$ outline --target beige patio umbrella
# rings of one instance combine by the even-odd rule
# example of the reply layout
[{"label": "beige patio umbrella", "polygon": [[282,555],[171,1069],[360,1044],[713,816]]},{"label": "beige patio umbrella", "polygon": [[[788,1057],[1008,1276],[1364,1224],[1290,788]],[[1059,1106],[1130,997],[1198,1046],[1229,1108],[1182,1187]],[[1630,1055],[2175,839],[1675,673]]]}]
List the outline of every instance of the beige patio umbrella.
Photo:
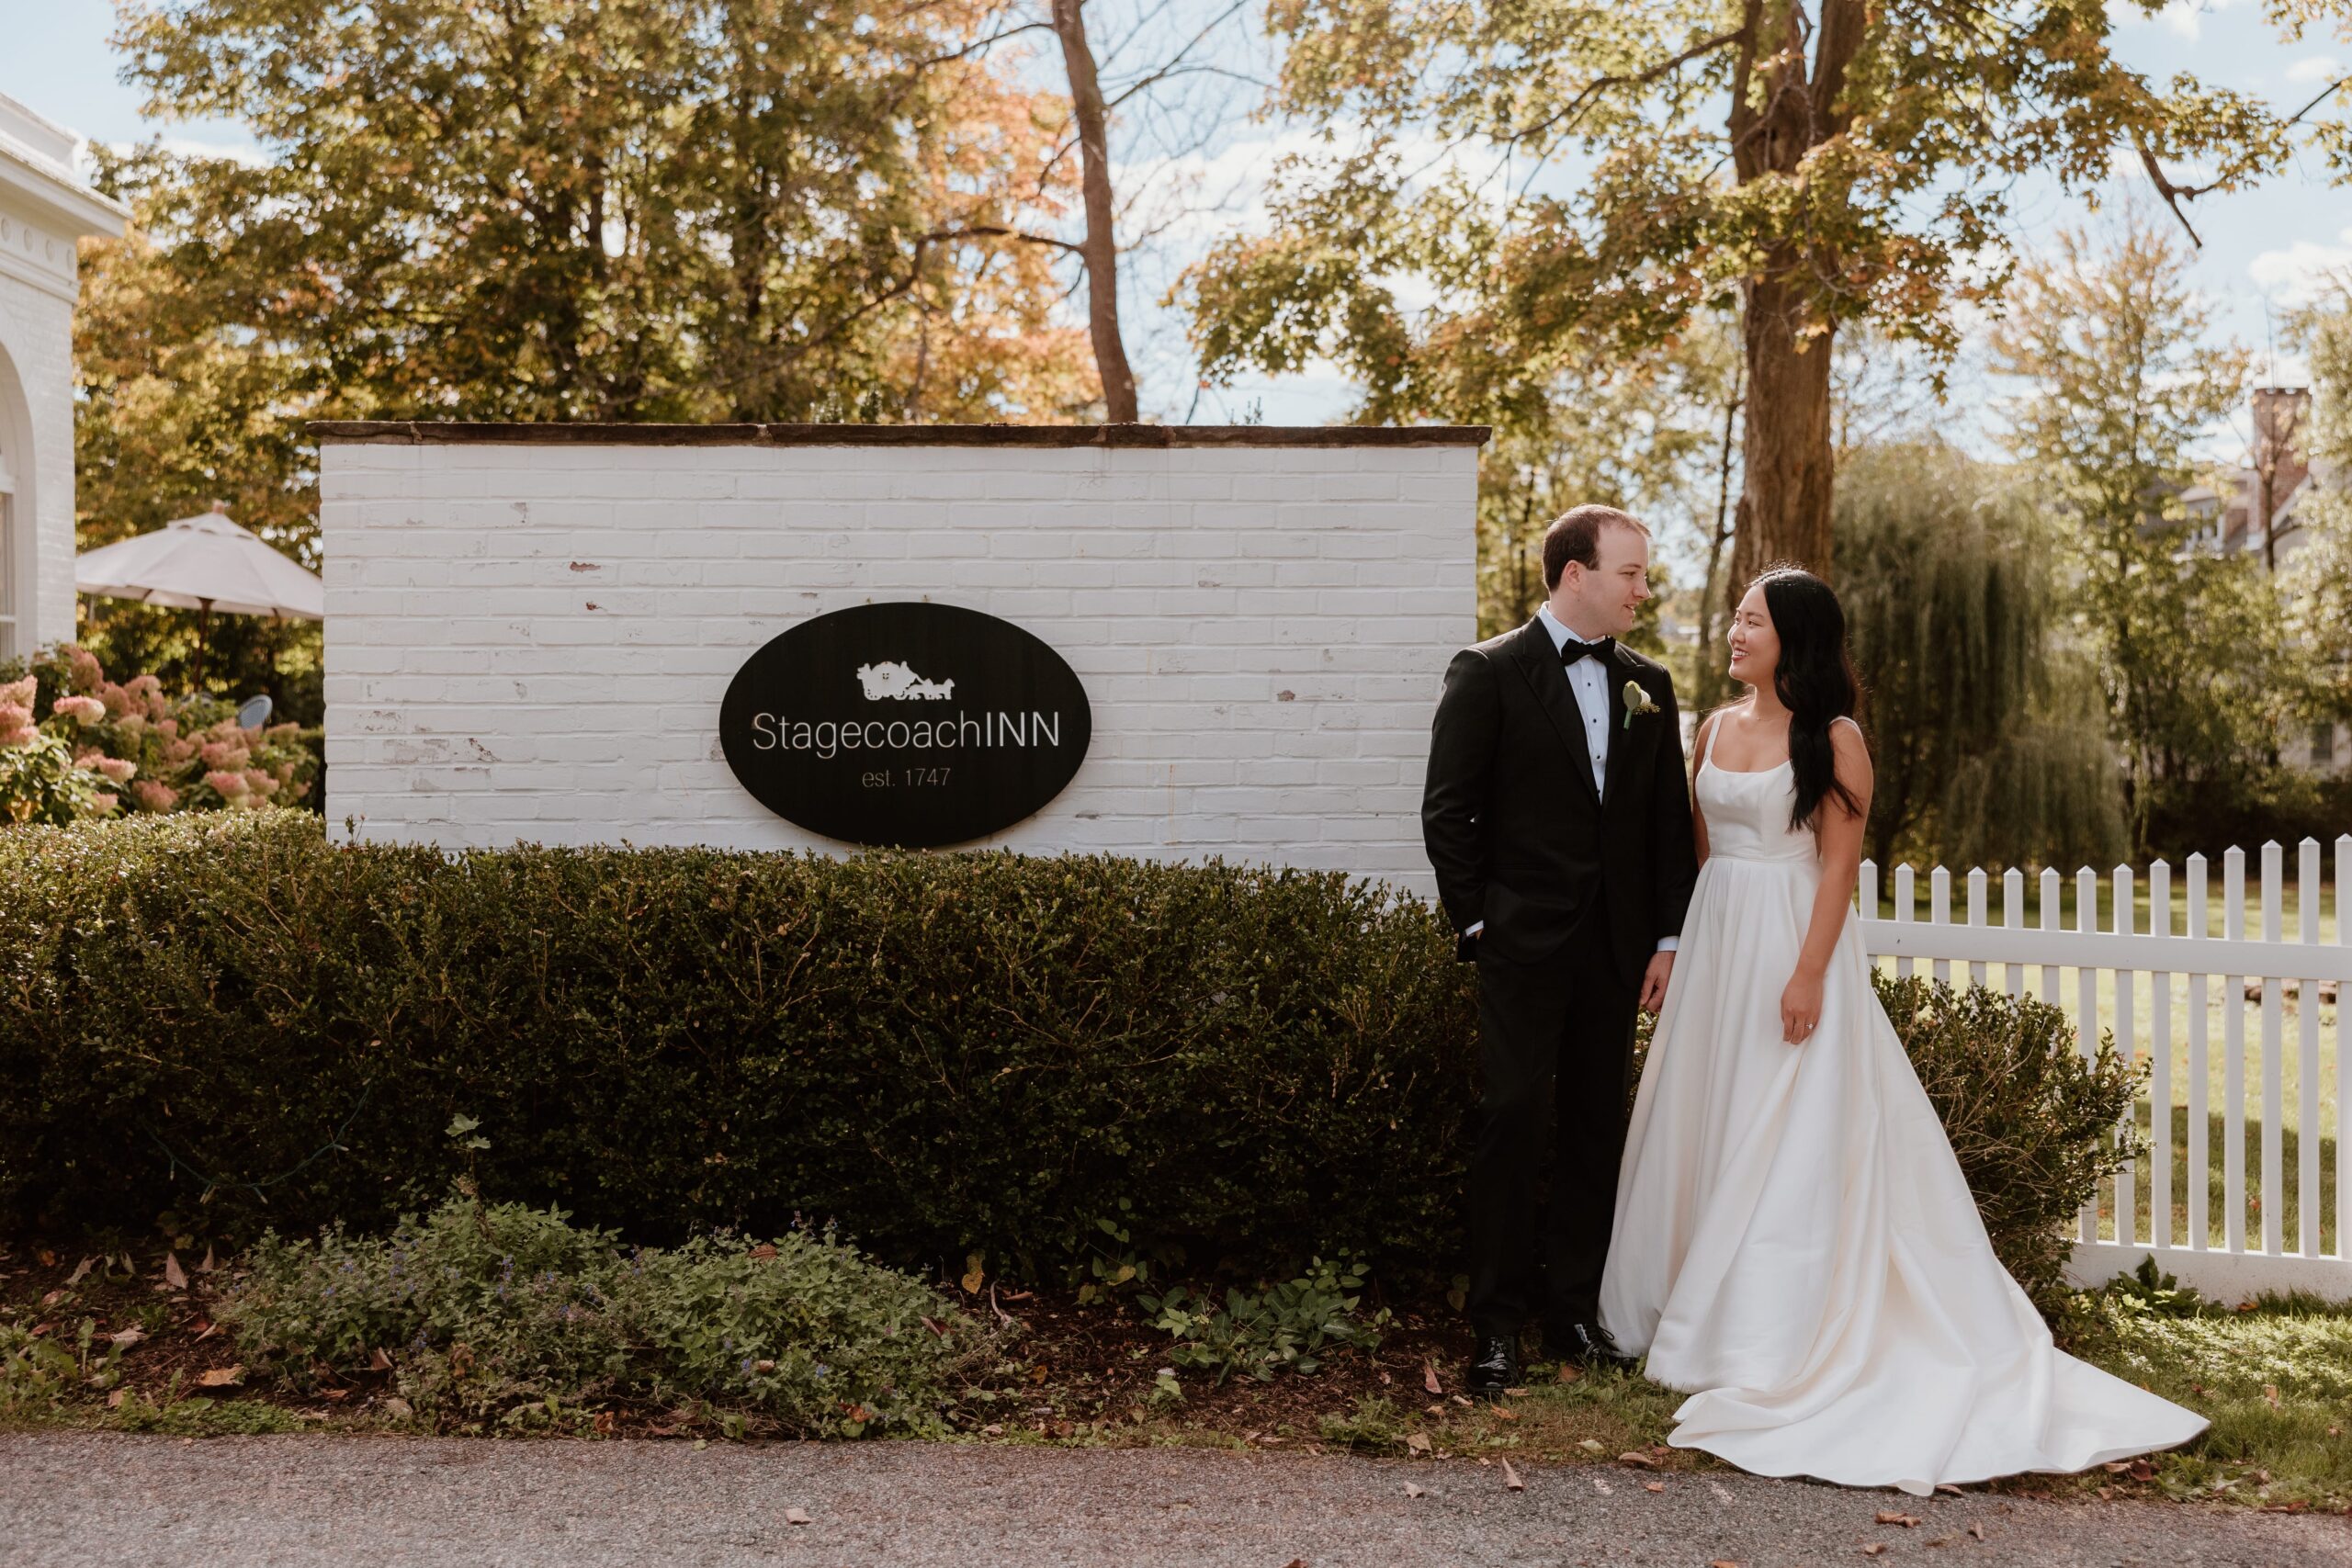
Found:
[{"label": "beige patio umbrella", "polygon": [[195,678],[200,682],[209,617],[213,612],[323,620],[323,584],[319,578],[232,520],[217,502],[209,512],[173,521],[160,529],[78,554],[75,583],[79,592],[200,611]]}]

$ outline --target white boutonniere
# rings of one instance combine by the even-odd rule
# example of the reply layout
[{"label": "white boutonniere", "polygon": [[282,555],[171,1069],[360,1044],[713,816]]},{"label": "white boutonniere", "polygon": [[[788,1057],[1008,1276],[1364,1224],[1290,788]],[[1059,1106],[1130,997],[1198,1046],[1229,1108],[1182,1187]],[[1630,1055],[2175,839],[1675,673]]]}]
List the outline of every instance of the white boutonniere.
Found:
[{"label": "white boutonniere", "polygon": [[1627,680],[1622,693],[1625,706],[1625,714],[1621,728],[1629,728],[1633,718],[1639,715],[1656,714],[1660,711],[1659,707],[1637,681]]}]

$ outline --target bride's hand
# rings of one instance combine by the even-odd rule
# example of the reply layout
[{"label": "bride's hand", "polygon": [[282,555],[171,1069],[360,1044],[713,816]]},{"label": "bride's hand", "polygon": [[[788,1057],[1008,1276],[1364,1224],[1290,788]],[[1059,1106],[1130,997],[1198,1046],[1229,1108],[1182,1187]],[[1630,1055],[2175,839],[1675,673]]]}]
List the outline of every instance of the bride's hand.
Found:
[{"label": "bride's hand", "polygon": [[1822,1009],[1824,985],[1822,976],[1807,974],[1802,967],[1792,976],[1780,999],[1784,1041],[1792,1045],[1804,1044],[1818,1023]]}]

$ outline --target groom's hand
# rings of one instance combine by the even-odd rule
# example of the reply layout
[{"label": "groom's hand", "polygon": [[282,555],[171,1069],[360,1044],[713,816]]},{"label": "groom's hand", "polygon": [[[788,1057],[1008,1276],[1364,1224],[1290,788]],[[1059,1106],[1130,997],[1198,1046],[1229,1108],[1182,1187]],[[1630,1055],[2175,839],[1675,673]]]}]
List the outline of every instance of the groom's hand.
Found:
[{"label": "groom's hand", "polygon": [[1672,951],[1661,951],[1653,955],[1646,968],[1640,993],[1639,1005],[1642,1010],[1654,1015],[1660,1011],[1667,991],[1675,957]]}]

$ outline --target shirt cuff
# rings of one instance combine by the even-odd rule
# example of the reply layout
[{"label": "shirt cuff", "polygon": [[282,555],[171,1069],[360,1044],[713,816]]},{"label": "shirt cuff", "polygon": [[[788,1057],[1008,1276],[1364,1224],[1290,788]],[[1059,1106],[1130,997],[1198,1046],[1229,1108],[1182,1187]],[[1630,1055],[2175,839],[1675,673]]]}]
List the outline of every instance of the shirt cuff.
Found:
[{"label": "shirt cuff", "polygon": [[1679,935],[1668,935],[1658,939],[1656,952],[1670,953],[1678,951],[1679,942]]},{"label": "shirt cuff", "polygon": [[1465,929],[1462,934],[1465,937],[1476,937],[1482,931],[1486,922],[1482,919],[1475,922]]}]

